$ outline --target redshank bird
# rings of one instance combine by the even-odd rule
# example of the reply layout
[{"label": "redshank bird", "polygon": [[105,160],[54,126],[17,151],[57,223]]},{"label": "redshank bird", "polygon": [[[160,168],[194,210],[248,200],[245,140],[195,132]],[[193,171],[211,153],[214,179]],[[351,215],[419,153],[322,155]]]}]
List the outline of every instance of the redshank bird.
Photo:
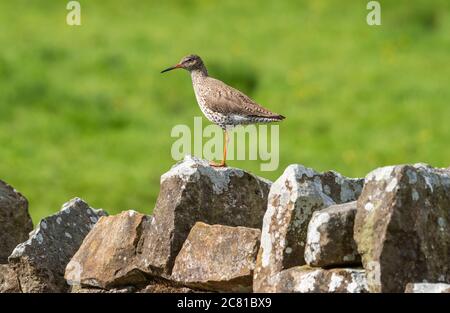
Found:
[{"label": "redshank bird", "polygon": [[194,91],[199,107],[207,119],[222,128],[224,132],[224,138],[223,159],[220,163],[210,162],[211,166],[222,167],[226,166],[226,160],[228,136],[227,131],[238,125],[245,125],[249,124],[274,122],[283,120],[286,117],[272,112],[258,104],[245,94],[221,81],[208,76],[207,70],[201,58],[196,55],[189,55],[182,58],[179,63],[162,71],[161,73],[181,68],[190,72]]}]

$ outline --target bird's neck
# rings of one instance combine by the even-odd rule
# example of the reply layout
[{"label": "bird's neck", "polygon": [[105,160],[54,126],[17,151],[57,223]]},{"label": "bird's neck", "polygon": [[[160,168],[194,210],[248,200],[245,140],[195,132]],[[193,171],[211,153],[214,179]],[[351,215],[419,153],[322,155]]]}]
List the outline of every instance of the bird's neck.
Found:
[{"label": "bird's neck", "polygon": [[198,81],[208,76],[208,75],[207,71],[205,67],[203,67],[199,69],[195,69],[190,72],[191,76],[193,82]]}]

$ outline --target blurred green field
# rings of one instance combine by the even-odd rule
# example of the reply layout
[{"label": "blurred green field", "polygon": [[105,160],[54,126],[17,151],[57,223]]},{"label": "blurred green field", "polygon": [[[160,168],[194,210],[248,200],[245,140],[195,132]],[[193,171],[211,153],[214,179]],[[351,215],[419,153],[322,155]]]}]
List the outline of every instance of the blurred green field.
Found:
[{"label": "blurred green field", "polygon": [[78,195],[95,207],[101,207],[112,213],[131,208],[148,213],[152,211],[159,189],[159,178],[174,162],[170,157],[170,148],[175,139],[169,136],[174,124],[193,124],[193,117],[201,114],[195,100],[188,73],[179,71],[163,76],[158,72],[189,53],[197,53],[204,59],[211,75],[241,89],[263,105],[288,117],[280,126],[280,166],[276,172],[259,172],[259,161],[230,161],[230,165],[247,169],[270,179],[276,179],[288,164],[299,163],[320,170],[334,169],[348,176],[362,176],[375,167],[396,163],[426,162],[436,166],[449,166],[450,144],[450,2],[446,0],[420,0],[382,1],[382,27],[366,25],[366,1],[311,0],[273,1],[90,1],[80,0],[82,8],[82,27],[66,26],[66,1],[34,0],[0,1],[0,178],[10,183],[28,197],[34,222],[59,209],[62,203]]}]

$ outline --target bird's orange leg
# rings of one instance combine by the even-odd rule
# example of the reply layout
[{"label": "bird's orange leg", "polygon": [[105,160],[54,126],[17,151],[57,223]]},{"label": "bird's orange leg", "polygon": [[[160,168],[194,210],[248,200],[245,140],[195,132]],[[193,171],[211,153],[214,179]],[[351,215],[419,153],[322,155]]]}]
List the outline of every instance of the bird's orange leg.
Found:
[{"label": "bird's orange leg", "polygon": [[225,167],[227,166],[226,163],[227,149],[228,135],[226,130],[224,130],[224,142],[223,155],[223,159],[220,163],[216,163],[211,161],[210,164],[211,166],[216,167]]}]

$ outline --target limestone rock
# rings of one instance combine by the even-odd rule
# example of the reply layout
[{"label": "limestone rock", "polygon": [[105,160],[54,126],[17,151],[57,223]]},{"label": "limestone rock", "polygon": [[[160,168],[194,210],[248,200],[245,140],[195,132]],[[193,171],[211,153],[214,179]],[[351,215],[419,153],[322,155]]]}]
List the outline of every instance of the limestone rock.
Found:
[{"label": "limestone rock", "polygon": [[450,293],[450,284],[438,283],[408,283],[405,290],[405,293]]},{"label": "limestone rock", "polygon": [[101,218],[92,230],[86,237],[81,246],[69,263],[66,268],[65,277],[69,284],[74,285],[90,286],[95,288],[110,289],[123,286],[141,284],[145,282],[146,278],[139,269],[141,254],[142,235],[151,217],[129,210],[116,215]]},{"label": "limestone rock", "polygon": [[153,220],[143,246],[143,252],[147,257],[142,266],[148,273],[166,276],[170,276],[174,261],[193,225],[199,221],[211,224],[218,224],[232,226],[243,226],[253,228],[261,228],[263,216],[267,205],[267,197],[270,187],[270,182],[239,169],[231,168],[216,168],[209,166],[208,162],[188,156],[161,177],[161,188],[153,214]]},{"label": "limestone rock", "polygon": [[233,292],[252,292],[252,280],[256,257],[259,246],[260,230],[243,227],[234,227],[219,225],[209,225],[199,222],[195,224],[176,259],[171,278],[188,286],[214,291]]},{"label": "limestone rock", "polygon": [[340,268],[327,270],[319,268],[311,268],[307,266],[298,266],[283,271],[277,274],[273,278],[273,282],[272,289],[267,291],[282,293],[287,293],[291,292],[304,293],[363,293],[368,292],[364,269]]},{"label": "limestone rock", "polygon": [[0,180],[0,263],[7,263],[8,257],[16,246],[28,238],[28,234],[33,228],[32,221],[28,212],[28,201],[21,194],[8,184]]},{"label": "limestone rock", "polygon": [[289,165],[283,174],[271,187],[268,202],[268,206],[264,218],[261,239],[261,245],[258,256],[254,279],[254,291],[263,293],[269,286],[270,277],[283,270],[291,267],[305,264],[304,255],[308,224],[313,213],[329,206],[356,200],[360,193],[363,185],[363,179],[350,179],[332,171],[320,173],[300,165]]},{"label": "limestone rock", "polygon": [[358,206],[355,222],[355,238],[367,275],[369,288],[373,292],[404,292],[407,283],[428,281],[450,283],[450,171],[443,169],[435,169],[423,164],[391,166],[377,169],[367,175],[364,189],[358,201]]},{"label": "limestone rock", "polygon": [[7,264],[0,264],[0,293],[19,293],[21,292],[19,283],[18,278],[16,274],[12,268]]},{"label": "limestone rock", "polygon": [[308,228],[305,252],[305,259],[307,264],[311,266],[326,267],[348,265],[361,265],[361,261],[353,236],[354,220],[357,208],[356,201],[349,203],[334,205],[322,210],[314,212],[309,224]]},{"label": "limestone rock", "polygon": [[23,292],[65,292],[68,288],[63,277],[65,268],[67,264],[78,249],[85,237],[100,217],[107,214],[100,210],[97,211],[90,208],[88,204],[79,198],[76,198],[63,205],[60,212],[43,219],[36,228],[30,235],[29,239],[16,247],[9,258],[9,263],[11,264],[18,276],[21,288]]}]

